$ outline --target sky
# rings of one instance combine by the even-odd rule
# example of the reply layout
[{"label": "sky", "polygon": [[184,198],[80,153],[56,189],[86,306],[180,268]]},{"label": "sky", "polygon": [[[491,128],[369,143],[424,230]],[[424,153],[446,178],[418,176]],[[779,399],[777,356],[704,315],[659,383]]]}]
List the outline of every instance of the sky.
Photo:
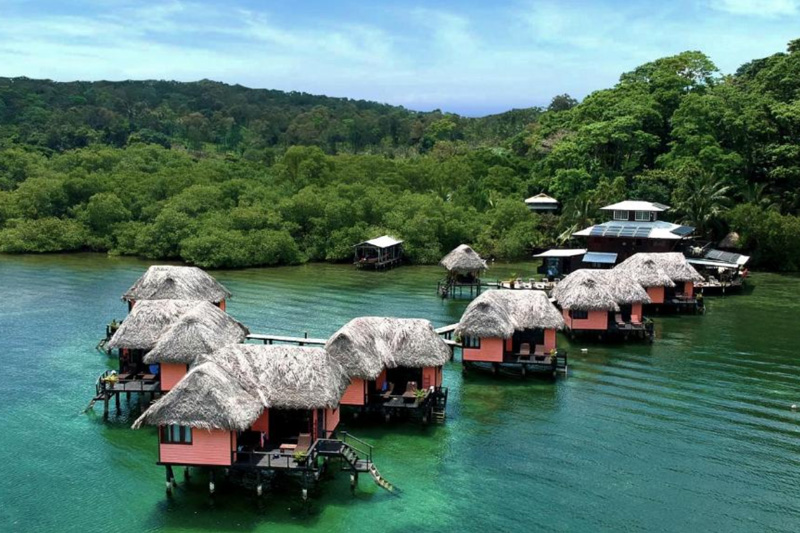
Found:
[{"label": "sky", "polygon": [[800,0],[714,0],[647,2],[636,0],[575,1],[525,0],[360,1],[149,0],[0,0],[0,76],[24,76],[62,81],[81,80],[165,79],[184,81],[209,79],[253,87],[296,91],[378,101],[420,110],[438,109],[476,117],[515,108],[547,105],[554,95],[568,93],[579,99],[596,90],[613,86],[621,74],[649,61],[686,50],[700,50],[708,54],[723,73],[732,73],[744,62],[785,50],[787,42],[800,36]]}]

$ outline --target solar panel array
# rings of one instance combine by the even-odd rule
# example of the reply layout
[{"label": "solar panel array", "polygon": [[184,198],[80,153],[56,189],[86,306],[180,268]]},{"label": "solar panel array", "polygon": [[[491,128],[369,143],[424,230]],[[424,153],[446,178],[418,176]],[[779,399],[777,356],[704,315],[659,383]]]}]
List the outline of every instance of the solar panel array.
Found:
[{"label": "solar panel array", "polygon": [[637,238],[647,238],[652,230],[652,226],[636,225],[602,225],[594,226],[590,232],[590,236],[614,237]]}]

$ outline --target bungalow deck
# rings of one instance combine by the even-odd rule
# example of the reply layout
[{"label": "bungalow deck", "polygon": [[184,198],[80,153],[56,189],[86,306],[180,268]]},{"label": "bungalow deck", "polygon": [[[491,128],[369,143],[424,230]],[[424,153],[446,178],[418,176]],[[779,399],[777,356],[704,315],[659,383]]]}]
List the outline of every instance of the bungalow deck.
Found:
[{"label": "bungalow deck", "polygon": [[525,377],[530,374],[546,375],[554,378],[559,373],[568,374],[568,355],[566,350],[557,350],[555,355],[541,354],[506,353],[502,362],[495,363],[472,361],[462,361],[462,371],[465,375],[472,369],[488,371],[495,375],[502,373]]}]

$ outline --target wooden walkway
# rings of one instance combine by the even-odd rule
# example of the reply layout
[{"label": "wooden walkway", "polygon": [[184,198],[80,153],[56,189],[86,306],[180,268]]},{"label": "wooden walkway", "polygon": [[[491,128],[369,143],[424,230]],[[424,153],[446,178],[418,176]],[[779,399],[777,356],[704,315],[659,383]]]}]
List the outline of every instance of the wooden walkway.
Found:
[{"label": "wooden walkway", "polygon": [[247,336],[248,340],[260,341],[264,344],[285,343],[297,344],[300,346],[308,345],[313,346],[324,346],[328,339],[316,338],[272,335],[256,334],[251,334]]}]

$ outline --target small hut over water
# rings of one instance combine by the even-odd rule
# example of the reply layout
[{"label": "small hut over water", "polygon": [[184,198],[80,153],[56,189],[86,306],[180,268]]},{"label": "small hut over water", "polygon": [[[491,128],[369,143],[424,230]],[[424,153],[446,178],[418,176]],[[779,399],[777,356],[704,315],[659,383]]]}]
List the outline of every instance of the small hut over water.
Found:
[{"label": "small hut over water", "polygon": [[641,339],[652,339],[653,323],[643,317],[642,305],[650,301],[645,289],[632,278],[623,272],[611,270],[580,269],[565,277],[554,289],[552,295],[561,307],[567,330],[570,334],[596,334],[600,339],[621,338],[626,339],[632,336]]},{"label": "small hut over water", "polygon": [[545,292],[536,290],[515,291],[505,290],[497,290],[483,293],[466,308],[456,329],[456,333],[461,339],[464,370],[474,367],[489,367],[495,374],[502,368],[519,370],[524,374],[528,371],[545,371],[554,374],[559,369],[567,370],[566,352],[558,352],[556,345],[556,331],[564,327],[564,321],[560,313],[550,301]]},{"label": "small hut over water", "polygon": [[380,237],[359,243],[353,246],[355,250],[354,257],[354,264],[360,268],[383,269],[391,268],[399,264],[402,260],[403,251],[402,244],[404,242],[388,235],[385,235]]},{"label": "small hut over water", "polygon": [[230,292],[210,275],[198,267],[163,265],[152,265],[121,298],[129,304],[130,310],[138,300],[200,300],[210,302],[225,310],[227,298],[231,296]]},{"label": "small hut over water", "polygon": [[172,388],[187,372],[196,359],[226,345],[243,343],[249,333],[249,329],[216,306],[208,302],[200,302],[182,315],[170,326],[164,330],[151,350],[144,355],[143,362],[148,365],[159,365],[159,371],[161,390],[166,391]]},{"label": "small hut over water", "polygon": [[474,289],[476,295],[480,294],[481,286],[480,274],[489,268],[484,259],[468,245],[461,244],[450,252],[440,261],[440,265],[447,269],[448,273],[444,282],[439,282],[437,289],[441,297],[455,296],[457,289],[459,295],[463,294],[463,289],[468,286],[471,298]]},{"label": "small hut over water", "polygon": [[427,320],[378,317],[360,317],[350,321],[330,338],[325,347],[328,354],[341,365],[350,378],[350,383],[342,399],[342,404],[353,407],[359,412],[376,412],[382,414],[387,420],[394,416],[421,418],[425,423],[433,419],[444,420],[448,390],[442,386],[443,366],[452,356],[451,350]]},{"label": "small hut over water", "polygon": [[[283,345],[254,345],[236,344],[221,348],[201,359],[172,390],[157,401],[133,424],[134,429],[145,425],[159,426],[159,464],[166,465],[168,491],[174,482],[173,466],[228,467],[235,471],[256,473],[258,494],[262,494],[261,477],[279,471],[299,477],[303,485],[303,496],[307,498],[307,489],[319,479],[329,458],[338,456],[356,479],[359,472],[370,473],[382,487],[391,490],[391,485],[382,478],[372,462],[372,451],[369,445],[356,449],[344,438],[336,437],[339,420],[339,403],[349,381],[344,371],[323,349]],[[210,492],[214,490],[212,469]]]}]

